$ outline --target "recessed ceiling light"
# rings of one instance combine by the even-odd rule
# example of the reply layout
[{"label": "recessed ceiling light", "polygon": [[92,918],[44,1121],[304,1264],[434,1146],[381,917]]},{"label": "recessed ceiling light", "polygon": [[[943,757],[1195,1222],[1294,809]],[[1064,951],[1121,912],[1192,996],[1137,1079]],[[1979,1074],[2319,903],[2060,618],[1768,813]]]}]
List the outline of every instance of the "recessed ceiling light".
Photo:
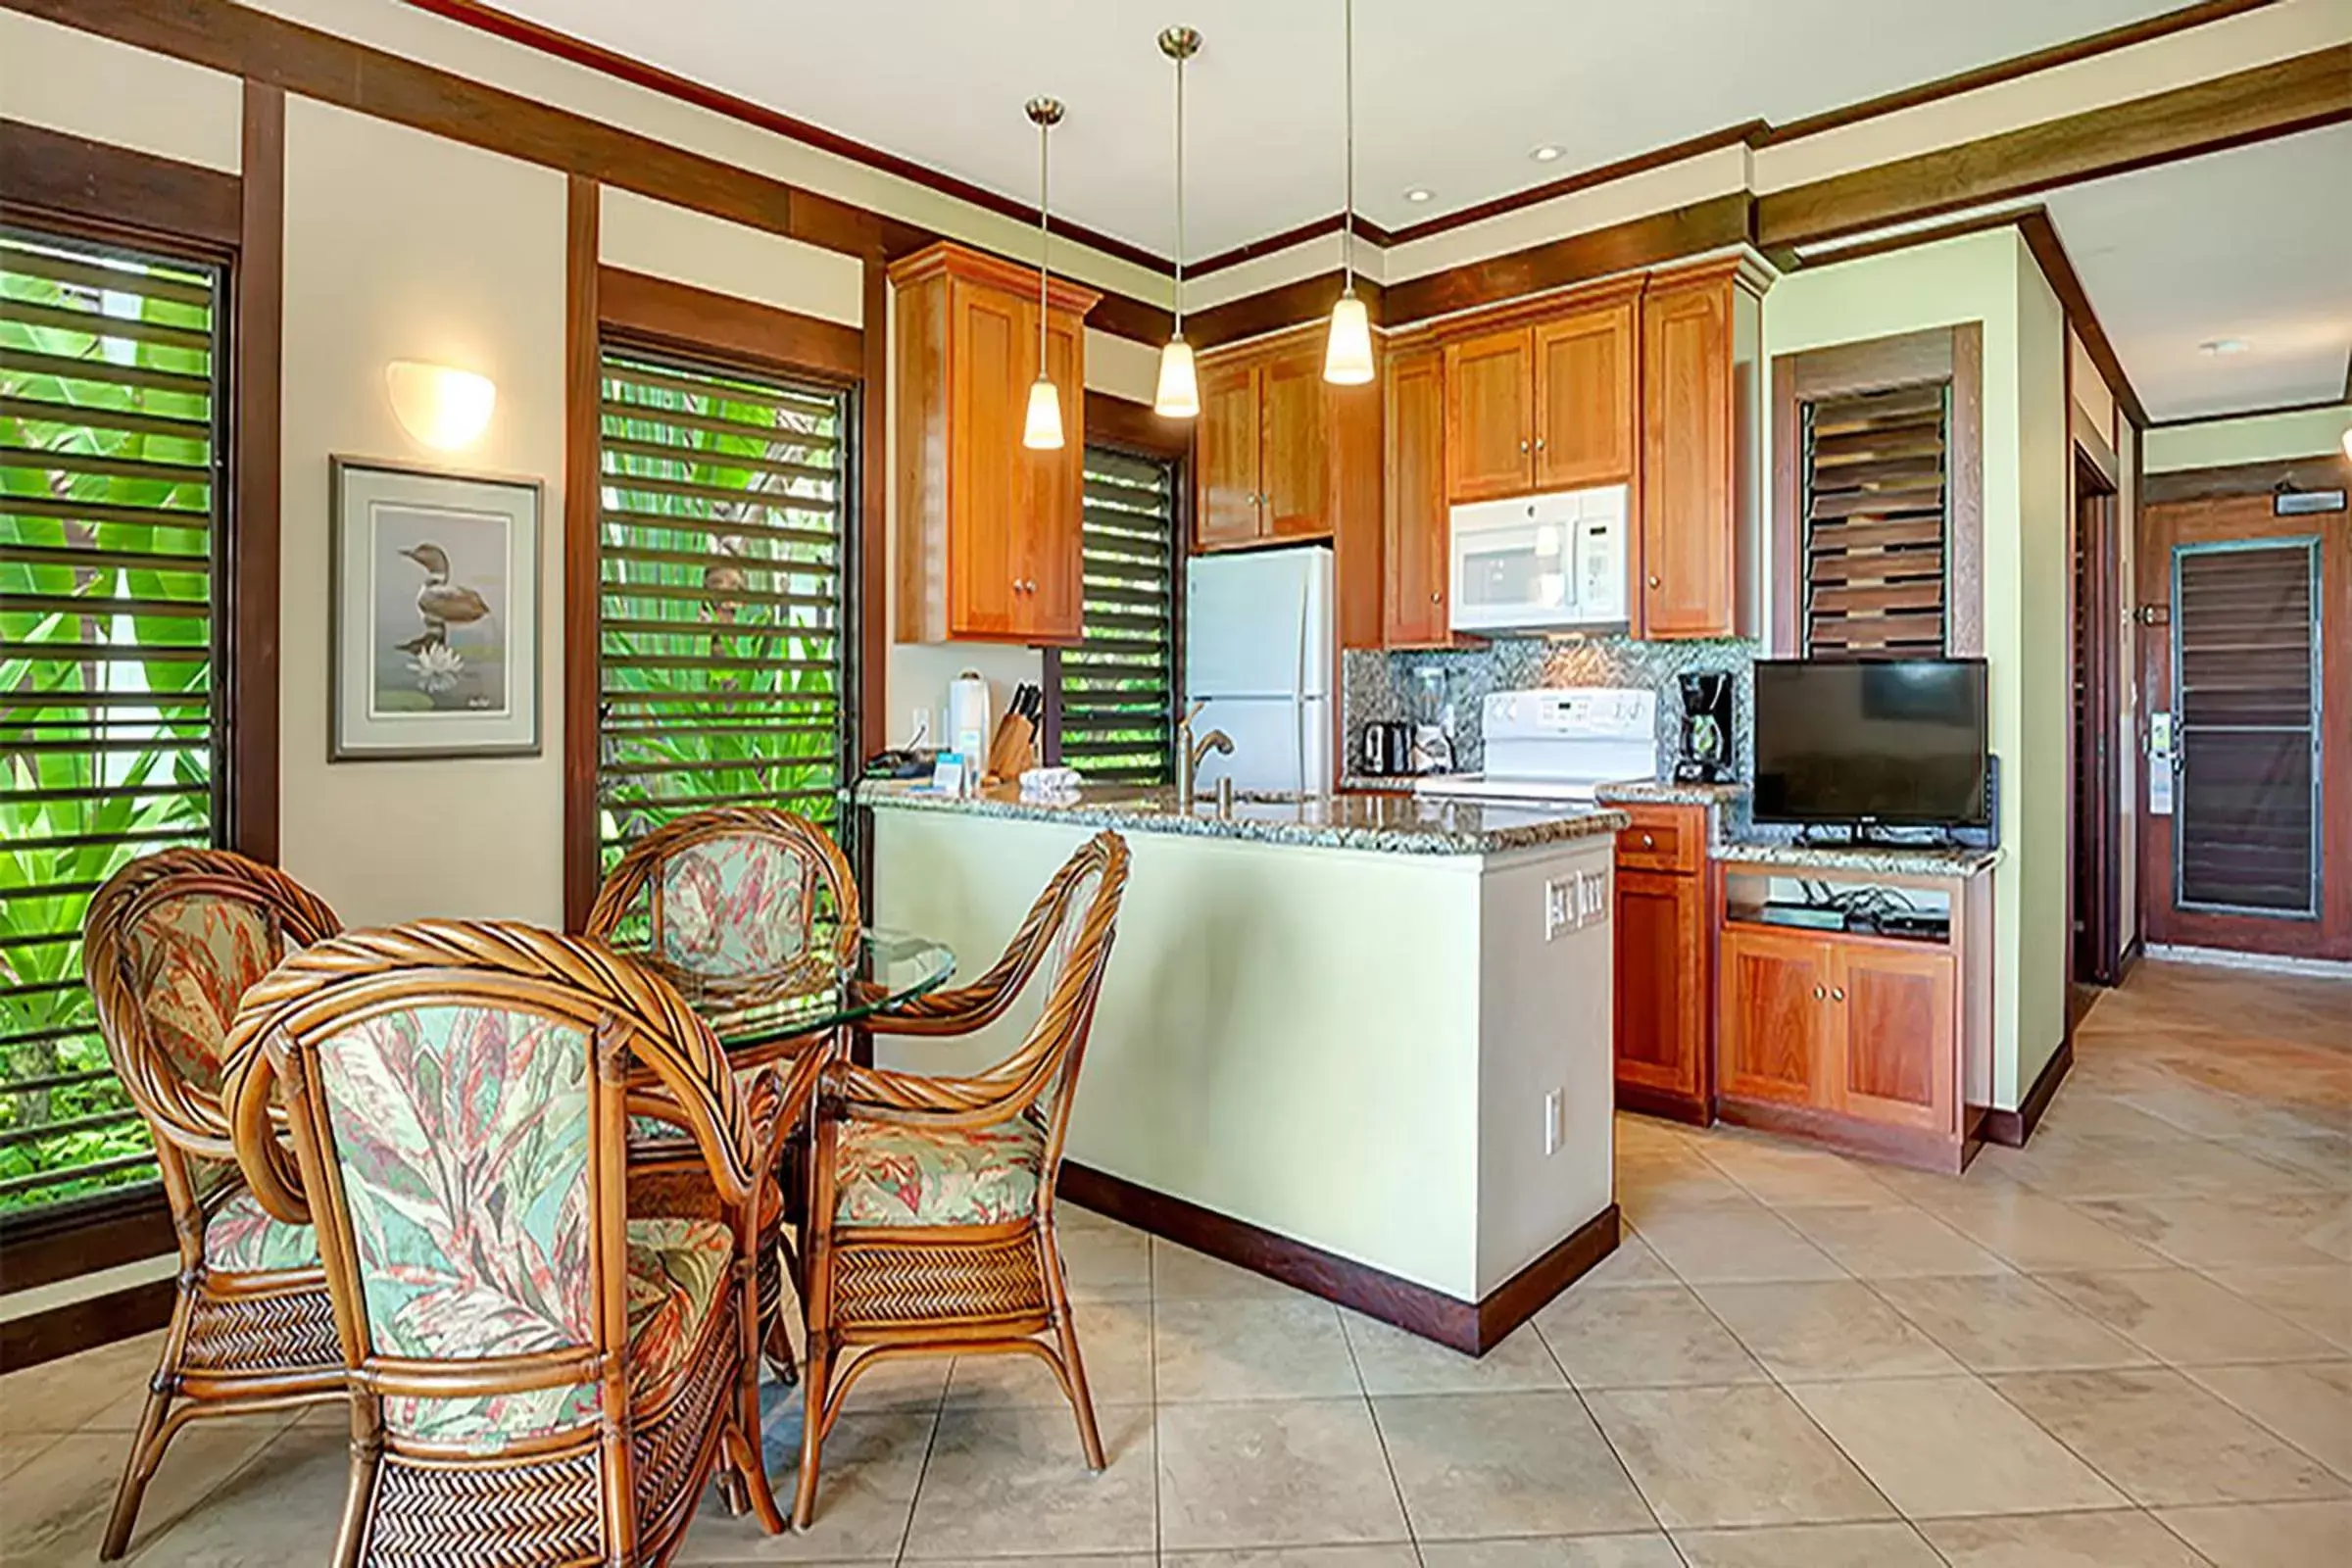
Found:
[{"label": "recessed ceiling light", "polygon": [[1404,198],[1409,202],[1417,204],[1426,203],[1433,199],[1433,193],[1428,187],[1414,187],[1404,192]]},{"label": "recessed ceiling light", "polygon": [[2206,341],[2199,345],[2201,354],[2211,357],[2243,354],[2251,348],[2251,344],[2243,338],[2228,337]]},{"label": "recessed ceiling light", "polygon": [[1534,148],[1529,155],[1535,162],[1547,163],[1558,160],[1563,154],[1563,149],[1555,144],[1545,144]]}]

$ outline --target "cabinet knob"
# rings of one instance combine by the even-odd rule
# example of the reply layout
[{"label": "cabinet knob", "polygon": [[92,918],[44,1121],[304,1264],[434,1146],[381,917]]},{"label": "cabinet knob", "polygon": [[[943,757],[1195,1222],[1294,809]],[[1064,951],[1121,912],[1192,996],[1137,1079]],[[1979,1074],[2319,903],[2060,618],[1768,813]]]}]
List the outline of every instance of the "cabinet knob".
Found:
[{"label": "cabinet knob", "polygon": [[1433,590],[1430,597],[1432,604],[1439,604],[1443,602],[1443,591]]},{"label": "cabinet knob", "polygon": [[1535,442],[1535,449],[1540,452],[1545,450],[1546,442],[1544,438],[1538,438]]},{"label": "cabinet knob", "polygon": [[1816,985],[1813,989],[1814,998],[1818,1001],[1826,999],[1826,988],[1820,985]]},{"label": "cabinet knob", "polygon": [[1642,835],[1642,844],[1644,849],[1655,849],[1655,843],[1653,834],[1644,831]]},{"label": "cabinet knob", "polygon": [[1523,439],[1519,444],[1519,450],[1523,453],[1530,451],[1530,443]]},{"label": "cabinet knob", "polygon": [[1831,995],[1833,1001],[1841,1003],[1847,998],[1843,988],[1833,988]]},{"label": "cabinet knob", "polygon": [[1647,583],[1650,588],[1655,589],[1662,587],[1661,578],[1657,574],[1652,574],[1647,577]]}]

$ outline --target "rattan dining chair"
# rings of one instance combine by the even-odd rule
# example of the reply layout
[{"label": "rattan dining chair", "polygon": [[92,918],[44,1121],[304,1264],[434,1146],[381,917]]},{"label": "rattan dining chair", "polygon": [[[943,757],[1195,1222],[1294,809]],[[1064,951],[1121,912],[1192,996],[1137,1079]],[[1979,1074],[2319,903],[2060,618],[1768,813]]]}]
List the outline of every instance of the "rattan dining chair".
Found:
[{"label": "rattan dining chair", "polygon": [[98,1555],[106,1560],[122,1555],[147,1486],[172,1438],[192,1419],[254,1413],[344,1397],[345,1380],[324,1275],[310,1229],[281,1224],[264,1210],[240,1176],[221,1092],[227,1029],[243,995],[288,952],[332,937],[340,923],[323,901],[273,869],[223,850],[172,849],[136,860],[103,883],[86,908],[83,970],[111,1063],[148,1128],[178,1249],[177,1288],[165,1342]]},{"label": "rattan dining chair", "polygon": [[588,915],[586,935],[612,943],[641,914],[647,922],[645,950],[656,965],[688,974],[707,984],[768,981],[813,951],[820,919],[833,922],[825,942],[835,962],[855,956],[861,922],[858,894],[851,867],[837,845],[816,823],[771,807],[726,807],[685,814],[662,824],[633,843],[605,880]]},{"label": "rattan dining chair", "polygon": [[[836,970],[856,956],[862,911],[854,872],[838,845],[820,826],[807,818],[770,807],[712,808],[675,817],[632,843],[603,883],[586,921],[586,935],[608,944],[642,935],[644,953],[653,966],[706,993],[792,984],[795,973],[818,963]],[[785,1311],[782,1277],[797,1273],[798,1261],[778,1225],[767,1227],[759,1275],[766,1359],[787,1384],[798,1377]],[[636,1126],[640,1169],[672,1168],[680,1164],[675,1128],[660,1125],[670,1113],[650,1105]],[[780,1216],[797,1224],[800,1179],[776,1187]],[[836,1043],[822,1039],[808,1043],[822,1050]],[[797,1147],[786,1156],[797,1166]]]},{"label": "rattan dining chair", "polygon": [[[784,1528],[760,1460],[753,1278],[759,1191],[796,1100],[805,1105],[814,1058],[797,1085],[770,1071],[743,1095],[716,1040],[666,981],[597,944],[509,923],[430,921],[334,939],[292,956],[251,992],[231,1030],[228,1103],[248,1176],[260,1200],[281,1219],[317,1218],[342,1358],[352,1386],[352,1462],[337,1564],[662,1565],[677,1549],[706,1482],[720,1472],[731,1506],[750,1505],[771,1534]],[[647,1201],[628,1170],[627,1117],[648,1095],[674,1105],[707,1169],[700,1201],[676,1183],[653,1196],[688,1199],[673,1208]],[[281,1085],[295,1154],[267,1133]]]},{"label": "rattan dining chair", "polygon": [[1043,1009],[1017,1050],[969,1076],[919,1076],[828,1057],[817,1080],[804,1293],[808,1331],[803,1377],[806,1414],[793,1520],[805,1530],[813,1516],[820,1450],[856,1379],[880,1360],[922,1354],[1027,1353],[1049,1365],[1073,1408],[1087,1464],[1099,1472],[1105,1461],[1071,1312],[1055,1230],[1054,1191],[1076,1080],[1111,948],[1130,858],[1123,839],[1104,831],[1056,871],[997,964],[970,986],[919,999],[872,1019],[875,1033],[955,1037],[1001,1018],[1038,969],[1053,963]]}]

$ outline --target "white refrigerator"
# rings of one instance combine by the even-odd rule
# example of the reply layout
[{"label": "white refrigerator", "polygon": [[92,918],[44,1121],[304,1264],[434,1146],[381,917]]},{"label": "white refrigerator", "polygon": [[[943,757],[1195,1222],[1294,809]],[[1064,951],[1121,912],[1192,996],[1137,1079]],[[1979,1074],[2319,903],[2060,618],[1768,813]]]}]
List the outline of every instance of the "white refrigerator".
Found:
[{"label": "white refrigerator", "polygon": [[1204,705],[1193,726],[1196,737],[1220,728],[1234,741],[1232,756],[1210,753],[1203,759],[1196,786],[1205,794],[1229,774],[1238,790],[1326,795],[1333,788],[1334,659],[1332,552],[1319,546],[1193,558],[1188,565],[1184,660],[1186,701]]}]

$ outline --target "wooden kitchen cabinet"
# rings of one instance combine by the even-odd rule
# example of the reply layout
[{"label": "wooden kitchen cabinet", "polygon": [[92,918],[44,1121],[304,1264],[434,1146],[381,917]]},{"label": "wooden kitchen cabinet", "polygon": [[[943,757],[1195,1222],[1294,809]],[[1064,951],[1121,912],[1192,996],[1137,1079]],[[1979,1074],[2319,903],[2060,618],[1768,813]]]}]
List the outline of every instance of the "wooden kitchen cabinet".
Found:
[{"label": "wooden kitchen cabinet", "polygon": [[1445,352],[1433,344],[1392,353],[1387,366],[1383,426],[1385,449],[1383,640],[1391,648],[1451,647],[1448,595],[1449,559],[1445,461],[1446,443]]},{"label": "wooden kitchen cabinet", "polygon": [[902,641],[982,640],[1030,643],[1074,640],[1081,634],[1084,412],[1084,317],[1101,296],[1075,284],[1054,280],[1046,302],[1046,365],[1061,398],[1064,445],[1056,451],[1032,451],[1021,444],[1027,401],[1039,368],[1037,273],[943,241],[891,267],[897,313],[898,636]]},{"label": "wooden kitchen cabinet", "polygon": [[1759,547],[1757,430],[1760,290],[1745,263],[1737,260],[1651,277],[1641,304],[1642,474],[1634,634],[1650,639],[1708,638],[1754,635]]},{"label": "wooden kitchen cabinet", "polygon": [[1446,348],[1447,496],[1452,504],[1632,481],[1636,470],[1637,282],[1616,284],[1548,307],[1538,317],[1454,339]]},{"label": "wooden kitchen cabinet", "polygon": [[1908,901],[1948,902],[1950,923],[1942,938],[1892,937],[1865,931],[1814,930],[1764,923],[1753,906],[1766,884],[1807,874],[1782,865],[1746,864],[1727,856],[1718,953],[1715,1031],[1717,1110],[1724,1119],[1935,1169],[1962,1170],[1977,1146],[1990,1091],[1990,877],[1981,868],[1954,875],[1935,866],[1910,874],[1825,871],[1826,887],[1892,884]]},{"label": "wooden kitchen cabinet", "polygon": [[[1202,552],[1282,542],[1336,539],[1354,525],[1366,529],[1369,549],[1378,555],[1381,396],[1379,386],[1336,387],[1322,379],[1324,333],[1319,326],[1199,357],[1202,411],[1196,428],[1195,466],[1200,493],[1194,547]],[[1378,622],[1378,597],[1369,601],[1367,622]]]},{"label": "wooden kitchen cabinet", "polygon": [[1620,1106],[1704,1125],[1712,1119],[1706,972],[1706,925],[1702,879],[1696,875],[1625,869],[1621,858],[1615,881],[1615,1074]]}]

